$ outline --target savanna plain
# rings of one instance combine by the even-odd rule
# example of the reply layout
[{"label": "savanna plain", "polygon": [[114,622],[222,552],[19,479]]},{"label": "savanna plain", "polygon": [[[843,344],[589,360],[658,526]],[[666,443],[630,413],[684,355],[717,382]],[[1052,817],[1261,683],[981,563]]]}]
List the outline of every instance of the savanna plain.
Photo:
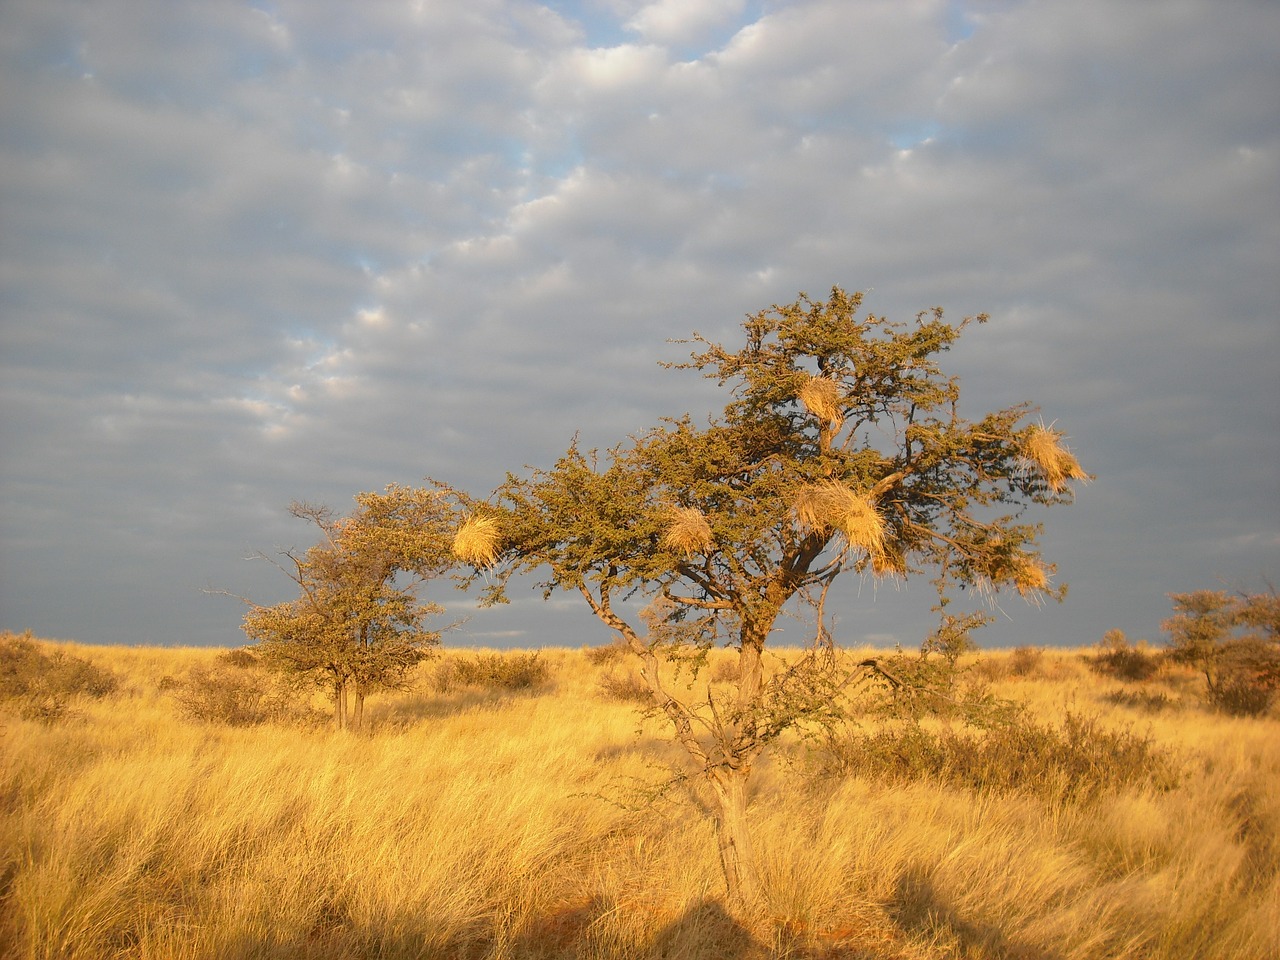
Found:
[{"label": "savanna plain", "polygon": [[[99,679],[69,698],[30,696],[0,702],[0,958],[476,958],[1001,958],[1068,960],[1133,957],[1263,960],[1280,956],[1280,721],[1274,713],[1237,717],[1206,707],[1191,669],[1163,661],[1142,681],[1098,670],[1091,650],[1016,650],[967,654],[959,664],[968,681],[1024,707],[1023,720],[997,735],[942,714],[905,726],[851,717],[844,730],[776,743],[753,778],[749,812],[765,897],[749,916],[727,911],[714,834],[696,790],[679,779],[683,752],[669,743],[659,718],[644,718],[644,693],[624,655],[610,648],[529,652],[446,651],[420,666],[405,689],[371,697],[360,733],[332,731],[321,692],[282,688],[243,651],[100,647],[10,637],[28,656]],[[693,685],[715,683],[732,669],[731,651],[718,651]],[[1014,746],[1002,752],[988,749],[998,735]]]}]

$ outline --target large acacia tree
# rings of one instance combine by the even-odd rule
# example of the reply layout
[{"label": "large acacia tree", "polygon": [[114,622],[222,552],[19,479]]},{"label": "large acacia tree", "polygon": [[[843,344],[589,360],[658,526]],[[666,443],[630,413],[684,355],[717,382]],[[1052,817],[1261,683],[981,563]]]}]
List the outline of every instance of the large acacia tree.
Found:
[{"label": "large acacia tree", "polygon": [[[672,419],[599,456],[575,445],[551,468],[513,477],[486,502],[475,504],[454,545],[459,557],[488,570],[493,600],[500,600],[508,577],[518,571],[546,570],[545,589],[577,592],[637,658],[654,699],[711,795],[728,895],[740,907],[758,897],[758,884],[746,814],[748,779],[764,748],[786,728],[829,711],[839,683],[821,681],[813,670],[766,671],[763,656],[777,620],[789,606],[806,599],[818,610],[816,639],[827,641],[821,610],[830,585],[845,570],[905,578],[929,570],[946,606],[958,588],[1061,596],[1035,546],[1040,528],[1019,518],[1028,505],[1069,501],[1069,482],[1087,476],[1054,431],[1031,418],[1035,410],[1025,404],[970,420],[959,414],[960,384],[940,371],[937,361],[971,321],[950,324],[936,308],[905,324],[859,313],[862,297],[836,288],[826,300],[799,299],[746,318],[743,345],[731,349],[694,334],[691,361],[670,366],[695,369],[732,390],[723,414],[702,425],[688,416]],[[678,698],[660,667],[721,640],[736,648],[739,663],[733,693],[695,704]],[[638,617],[624,599],[639,593],[652,601]]]},{"label": "large acacia tree", "polygon": [[329,690],[333,698],[335,725],[340,729],[361,727],[365,695],[380,688],[394,687],[439,641],[440,631],[426,628],[429,618],[443,612],[439,605],[419,599],[420,585],[445,573],[454,563],[450,547],[454,523],[450,506],[440,490],[392,486],[381,493],[367,492],[356,495],[357,509],[343,517],[326,507],[294,502],[292,515],[311,522],[321,534],[321,541],[302,553],[287,549],[276,563],[299,588],[297,599],[270,606],[251,604],[242,627],[269,667],[313,680]]}]

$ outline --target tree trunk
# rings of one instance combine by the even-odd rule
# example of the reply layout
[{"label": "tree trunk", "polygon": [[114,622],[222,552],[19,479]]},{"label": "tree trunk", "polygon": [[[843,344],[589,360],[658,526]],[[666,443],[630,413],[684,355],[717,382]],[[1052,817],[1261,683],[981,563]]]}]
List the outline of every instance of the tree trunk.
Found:
[{"label": "tree trunk", "polygon": [[357,683],[355,691],[355,698],[354,717],[351,723],[349,724],[350,728],[357,732],[361,731],[362,727],[365,692],[361,685]]},{"label": "tree trunk", "polygon": [[755,905],[759,898],[759,879],[746,816],[746,786],[749,770],[721,767],[709,772],[707,776],[717,803],[715,824],[721,862],[729,903],[737,910],[742,911]]},{"label": "tree trunk", "polygon": [[756,641],[754,637],[743,636],[739,656],[739,674],[737,688],[738,706],[740,710],[747,710],[756,706],[760,698],[763,682],[762,643]]},{"label": "tree trunk", "polygon": [[334,681],[335,728],[340,731],[345,730],[347,726],[347,682],[343,679],[339,679]]}]

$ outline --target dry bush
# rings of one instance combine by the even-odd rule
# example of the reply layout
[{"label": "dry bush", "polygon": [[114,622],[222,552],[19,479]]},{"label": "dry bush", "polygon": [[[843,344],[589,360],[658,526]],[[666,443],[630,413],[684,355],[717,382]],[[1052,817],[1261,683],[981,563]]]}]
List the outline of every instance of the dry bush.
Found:
[{"label": "dry bush", "polygon": [[239,668],[197,666],[185,680],[176,682],[170,688],[182,714],[188,720],[234,726],[252,726],[265,723],[295,720],[299,718],[298,706],[290,691],[274,678]]},{"label": "dry bush", "polygon": [[1022,646],[1013,650],[1008,659],[1008,669],[1012,675],[1020,677],[1027,677],[1038,673],[1044,656],[1043,650],[1032,646]]},{"label": "dry bush", "polygon": [[739,666],[736,660],[730,659],[716,661],[712,666],[710,672],[710,680],[714,683],[733,683],[737,681],[739,674]]},{"label": "dry bush", "polygon": [[1146,713],[1155,713],[1177,708],[1180,704],[1163,691],[1135,690],[1124,689],[1107,692],[1101,695],[1100,700],[1113,705],[1133,708]]},{"label": "dry bush", "polygon": [[629,651],[625,644],[617,640],[608,644],[594,647],[584,647],[582,651],[588,662],[597,666],[609,664],[626,657]]},{"label": "dry bush", "polygon": [[1207,691],[1206,698],[1211,707],[1231,716],[1244,717],[1259,717],[1265,715],[1270,709],[1276,698],[1276,691],[1271,687],[1258,681],[1253,675],[1237,674],[1228,677]]},{"label": "dry bush", "polygon": [[996,794],[1031,793],[1053,802],[1091,800],[1104,793],[1135,785],[1167,788],[1176,784],[1180,775],[1177,759],[1149,738],[1132,732],[1108,730],[1095,719],[1068,712],[1060,726],[1037,722],[1028,717],[984,731],[931,730],[915,722],[870,733],[854,732],[831,738],[818,756],[818,773],[823,776],[852,776],[892,783],[928,780]]},{"label": "dry bush", "polygon": [[59,650],[48,652],[32,638],[29,632],[23,635],[7,634],[0,638],[0,700],[15,702],[21,717],[51,723],[67,716],[70,700],[77,696],[101,698],[115,692],[119,682],[113,674],[83,659]]},{"label": "dry bush", "polygon": [[218,662],[227,666],[244,669],[250,669],[259,665],[259,658],[250,650],[246,648],[236,648],[220,653],[217,658]]},{"label": "dry bush", "polygon": [[441,664],[436,673],[436,687],[443,692],[458,685],[512,691],[529,690],[546,684],[550,678],[550,668],[537,651],[530,653],[512,651],[503,653],[484,653],[471,656],[455,656]]},{"label": "dry bush", "polygon": [[993,683],[1006,679],[1011,673],[1007,657],[980,656],[970,664],[969,669],[975,676],[987,683]]},{"label": "dry bush", "polygon": [[611,670],[599,680],[599,689],[609,699],[640,704],[648,704],[654,701],[653,694],[649,687],[639,675],[631,671],[619,673]]},{"label": "dry bush", "polygon": [[1161,665],[1160,657],[1148,650],[1143,645],[1131,646],[1122,630],[1115,629],[1107,632],[1099,643],[1095,655],[1085,657],[1091,669],[1097,673],[1118,679],[1137,682],[1149,680],[1157,674]]}]

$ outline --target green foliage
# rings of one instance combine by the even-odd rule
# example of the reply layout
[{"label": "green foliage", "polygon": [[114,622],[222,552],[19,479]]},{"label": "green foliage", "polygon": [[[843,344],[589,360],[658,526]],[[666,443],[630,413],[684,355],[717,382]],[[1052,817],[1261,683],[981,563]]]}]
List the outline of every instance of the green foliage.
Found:
[{"label": "green foliage", "polygon": [[862,665],[872,668],[871,676],[879,682],[863,686],[860,695],[852,699],[848,715],[883,720],[916,722],[927,717],[957,719],[974,728],[990,728],[1009,722],[1019,709],[1013,702],[994,696],[990,691],[983,671],[970,667],[961,667],[955,659],[933,655],[927,640],[918,653],[910,654],[900,650],[891,655],[864,661]]},{"label": "green foliage", "polygon": [[1177,760],[1148,737],[1126,730],[1108,730],[1095,719],[1068,712],[1061,725],[1042,723],[1021,712],[1015,718],[984,731],[950,728],[932,729],[913,721],[868,732],[853,730],[831,739],[815,758],[817,773],[829,777],[858,777],[884,782],[905,782],[925,779],[998,794],[1029,793],[1054,803],[1091,801],[1106,793],[1129,786],[1173,787],[1181,775]]},{"label": "green foliage", "polygon": [[65,717],[71,699],[77,696],[102,698],[115,692],[119,683],[113,674],[83,659],[58,650],[48,652],[35,642],[29,632],[21,636],[9,633],[0,638],[0,700],[14,702],[23,718],[52,722]]},{"label": "green foliage", "polygon": [[956,668],[957,662],[961,656],[976,649],[977,645],[972,638],[972,631],[980,628],[990,621],[990,617],[982,613],[972,613],[959,616],[944,614],[938,627],[925,639],[922,649],[923,654],[937,653],[946,661],[953,672]]},{"label": "green foliage", "polygon": [[[323,540],[302,555],[286,551],[287,563],[277,564],[299,587],[298,599],[269,607],[254,605],[243,621],[246,635],[257,644],[253,653],[267,668],[307,678],[333,691],[337,726],[359,725],[364,697],[373,690],[397,687],[439,641],[440,632],[424,629],[427,619],[443,611],[439,605],[419,600],[416,590],[422,583],[444,573],[451,565],[452,512],[442,491],[389,486],[384,494],[363,493],[356,496],[357,508],[349,517],[339,517],[327,508],[294,503],[291,513],[316,525]],[[354,714],[349,717],[348,695],[354,696]]]},{"label": "green foliage", "polygon": [[1280,599],[1274,591],[1256,594],[1229,594],[1224,591],[1202,591],[1171,595],[1175,612],[1163,625],[1170,638],[1170,658],[1194,667],[1205,677],[1207,701],[1216,708],[1236,715],[1260,715],[1270,708],[1280,687]]}]

